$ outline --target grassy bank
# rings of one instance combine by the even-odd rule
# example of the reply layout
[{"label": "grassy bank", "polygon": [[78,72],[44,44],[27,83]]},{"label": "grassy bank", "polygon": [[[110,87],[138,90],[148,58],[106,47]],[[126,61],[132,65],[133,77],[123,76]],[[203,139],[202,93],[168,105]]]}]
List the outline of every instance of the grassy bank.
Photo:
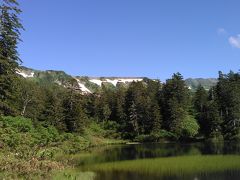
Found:
[{"label": "grassy bank", "polygon": [[74,159],[74,154],[85,151],[90,147],[110,144],[123,143],[125,141],[112,139],[107,137],[108,132],[95,123],[91,123],[82,135],[70,133],[59,132],[52,126],[48,126],[34,123],[32,120],[20,117],[1,117],[0,120],[0,178],[6,178],[16,179],[23,178],[25,179],[35,177],[42,177],[47,178],[52,171],[57,170],[61,170],[74,167],[75,163],[71,160]]},{"label": "grassy bank", "polygon": [[96,171],[111,172],[113,171],[132,172],[140,174],[148,174],[164,176],[171,176],[186,175],[206,173],[216,172],[220,172],[230,170],[240,170],[240,156],[236,155],[214,155],[212,156],[189,156],[171,157],[151,159],[146,159],[126,161],[114,162],[105,163],[97,164],[91,166],[85,167],[85,170],[90,171]]}]

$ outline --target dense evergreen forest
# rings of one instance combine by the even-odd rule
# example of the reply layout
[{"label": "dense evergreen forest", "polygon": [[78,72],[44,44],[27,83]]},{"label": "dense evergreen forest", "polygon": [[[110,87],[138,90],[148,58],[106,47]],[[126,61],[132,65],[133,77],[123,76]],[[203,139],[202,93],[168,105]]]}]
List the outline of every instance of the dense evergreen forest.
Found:
[{"label": "dense evergreen forest", "polygon": [[[27,147],[21,148],[22,144],[36,150],[49,145],[51,143],[56,143],[52,146],[57,146],[68,139],[72,139],[79,144],[86,142],[78,137],[83,137],[87,130],[94,125],[101,129],[105,137],[110,137],[114,139],[124,139],[130,141],[148,142],[188,140],[219,139],[232,140],[240,140],[240,73],[231,72],[227,74],[220,72],[217,85],[206,91],[202,86],[198,87],[196,92],[192,92],[186,85],[184,79],[180,73],[176,73],[169,79],[164,82],[145,78],[142,82],[133,82],[127,87],[118,84],[116,89],[112,89],[108,88],[103,85],[100,92],[84,95],[74,89],[74,84],[77,84],[76,80],[72,80],[71,84],[68,88],[55,84],[46,84],[25,79],[16,73],[21,63],[17,50],[20,39],[20,33],[23,28],[18,16],[21,12],[15,0],[4,0],[0,7],[0,113],[1,117],[0,124],[0,149],[6,149],[11,151],[22,152],[25,156]],[[76,143],[71,148],[77,147]],[[70,148],[69,144],[65,145]]]},{"label": "dense evergreen forest", "polygon": [[[82,133],[87,125],[93,121],[97,123],[102,124],[105,128],[113,130],[119,138],[134,140],[146,137],[156,139],[166,137],[177,139],[182,138],[192,138],[198,136],[207,138],[212,137],[218,137],[222,136],[226,139],[239,139],[240,99],[240,74],[232,72],[226,75],[219,72],[218,84],[207,92],[202,86],[199,86],[196,92],[191,92],[185,84],[183,77],[179,72],[175,74],[164,83],[155,80],[145,79],[141,82],[132,82],[129,87],[123,87],[119,84],[116,90],[108,89],[103,86],[101,92],[87,95],[82,95],[71,87],[65,88],[58,85],[54,85],[44,84],[27,80],[16,74],[18,68],[21,61],[18,56],[17,45],[20,40],[20,30],[23,28],[18,18],[19,10],[15,1],[8,1],[6,0],[1,7],[1,36],[0,41],[1,49],[0,90],[1,94],[0,109],[1,115],[8,116],[21,116],[29,118],[46,126],[54,126],[60,132]],[[72,86],[77,82],[73,80]]]}]

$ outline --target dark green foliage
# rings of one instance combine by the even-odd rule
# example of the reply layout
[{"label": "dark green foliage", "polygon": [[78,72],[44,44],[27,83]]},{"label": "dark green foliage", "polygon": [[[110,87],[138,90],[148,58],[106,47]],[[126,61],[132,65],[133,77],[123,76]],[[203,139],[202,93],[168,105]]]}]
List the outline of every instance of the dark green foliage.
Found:
[{"label": "dark green foliage", "polygon": [[136,135],[139,135],[140,133],[139,121],[141,120],[141,114],[137,112],[137,107],[134,101],[133,100],[129,108],[129,121],[131,125],[133,133],[136,133]]},{"label": "dark green foliage", "polygon": [[190,116],[189,112],[190,108],[190,92],[185,83],[181,74],[178,73],[173,75],[172,79],[168,79],[164,85],[163,87],[162,96],[162,102],[164,109],[163,108],[164,121],[164,125],[166,129],[177,135],[177,137],[181,137],[183,138],[187,137],[191,137],[197,134],[198,128],[198,127],[195,122],[195,119],[191,117]]},{"label": "dark green foliage", "polygon": [[126,109],[125,97],[126,95],[126,88],[125,88],[119,84],[117,86],[117,90],[115,94],[116,101],[114,110],[115,114],[114,116],[113,114],[113,120],[114,118],[119,125],[120,125],[119,130],[123,132],[124,130],[125,125],[126,127],[126,119],[127,117],[125,109]]},{"label": "dark green foliage", "polygon": [[44,88],[36,83],[30,80],[28,81],[22,78],[18,78],[17,85],[15,89],[14,95],[14,99],[10,101],[12,105],[17,111],[17,115],[19,115],[30,118],[36,120],[41,118],[42,112],[45,107],[44,108],[45,97]]},{"label": "dark green foliage", "polygon": [[223,119],[223,133],[226,139],[235,139],[239,140],[240,134],[239,135],[240,129],[240,75],[239,73],[235,73],[231,71],[229,74],[225,75],[220,72],[219,73],[219,81],[215,89],[214,97],[218,106],[221,118]]},{"label": "dark green foliage", "polygon": [[[113,121],[117,123],[117,128],[122,137],[129,139],[133,139],[137,136],[141,134],[148,134],[152,132],[157,132],[161,130],[162,119],[159,101],[160,82],[147,79],[143,82],[134,82],[130,84],[128,88],[120,84],[122,83],[117,84],[116,89],[110,89],[103,84],[101,92],[95,96],[95,100],[93,97],[93,101],[92,106],[95,108],[87,108],[94,112],[89,114],[94,114],[94,117],[100,122],[104,122]],[[92,95],[88,97],[92,97]]]},{"label": "dark green foliage", "polygon": [[153,127],[153,122],[151,118],[155,114],[151,114],[152,108],[151,110],[151,106],[152,102],[147,90],[147,85],[141,82],[133,82],[129,87],[126,94],[126,100],[125,98],[126,106],[126,110],[127,120],[126,127],[130,133],[134,136],[141,134],[146,134],[150,133]]},{"label": "dark green foliage", "polygon": [[143,135],[143,134],[136,137],[135,140],[138,142],[161,142],[161,141],[163,142],[167,140],[172,141],[178,140],[177,139],[177,138],[175,134],[165,130],[158,130],[160,131],[149,133],[151,134]]},{"label": "dark green foliage", "polygon": [[21,61],[19,58],[17,50],[17,45],[20,40],[20,30],[23,29],[22,25],[19,20],[18,17],[21,11],[17,6],[19,6],[15,0],[4,0],[0,5],[0,114],[13,114],[13,110],[8,100],[12,98],[14,90],[16,80],[17,76],[15,72],[18,66]]},{"label": "dark green foliage", "polygon": [[82,95],[79,94],[74,92],[73,90],[70,90],[66,95],[64,98],[63,103],[63,107],[64,119],[66,126],[68,132],[74,132],[83,133],[84,128],[87,121],[87,118],[84,107],[82,105],[81,98],[82,100]]},{"label": "dark green foliage", "polygon": [[199,86],[196,91],[195,94],[194,98],[194,102],[193,103],[196,115],[196,118],[200,126],[200,131],[201,133],[206,135],[206,133],[208,126],[206,120],[206,112],[208,109],[208,92],[201,86]]},{"label": "dark green foliage", "polygon": [[[0,154],[10,154],[13,158],[9,160],[9,156],[1,159],[0,166],[4,167],[10,167],[11,171],[23,171],[27,174],[26,167],[35,171],[43,169],[47,172],[51,169],[61,169],[60,164],[47,165],[42,161],[51,159],[58,153],[76,153],[91,145],[106,143],[104,138],[116,139],[121,138],[142,142],[156,142],[168,140],[191,139],[195,138],[198,133],[200,124],[200,135],[206,138],[220,139],[223,137],[228,140],[240,140],[240,74],[232,72],[226,75],[219,73],[218,81],[211,79],[206,81],[202,79],[184,81],[180,73],[175,74],[162,85],[159,81],[145,78],[140,82],[134,82],[126,84],[118,83],[116,87],[110,83],[104,82],[101,87],[89,81],[88,77],[80,77],[74,78],[61,71],[34,71],[34,76],[27,79],[21,78],[17,73],[21,61],[18,56],[17,45],[20,40],[20,32],[23,28],[18,18],[20,12],[16,0],[3,0],[0,6]],[[93,94],[82,94],[77,83],[82,83],[91,90]],[[26,73],[33,73],[29,69],[21,67]],[[189,85],[193,88],[194,92],[189,89]],[[206,89],[210,89],[207,93]]]},{"label": "dark green foliage", "polygon": [[221,129],[222,121],[222,120],[219,113],[218,109],[218,105],[213,101],[209,101],[206,107],[206,109],[204,113],[204,119],[205,123],[204,128],[205,136],[208,137],[213,138],[217,138],[221,136],[222,132],[222,127]]},{"label": "dark green foliage", "polygon": [[[195,88],[200,84],[204,84],[204,86],[199,86],[195,93],[191,91],[180,73],[173,74],[172,78],[167,80],[165,84],[161,84],[159,80],[151,80],[145,77],[143,81],[128,83],[126,86],[119,82],[116,87],[113,84],[105,82],[100,88],[90,82],[87,77],[80,77],[74,78],[61,71],[34,71],[34,76],[28,79],[24,79],[18,76],[16,72],[19,68],[18,64],[22,61],[18,58],[17,48],[17,44],[20,39],[20,30],[22,26],[17,17],[21,11],[17,8],[17,3],[13,0],[4,0],[1,6],[0,22],[0,60],[1,64],[0,71],[0,113],[6,115],[21,116],[32,119],[24,119],[22,123],[17,118],[15,123],[7,117],[8,123],[2,119],[4,125],[11,123],[11,130],[9,130],[8,146],[19,146],[21,143],[22,133],[28,134],[25,136],[31,136],[28,146],[32,143],[39,144],[44,146],[50,143],[58,142],[62,133],[69,133],[66,137],[76,135],[76,144],[72,144],[73,148],[77,148],[78,138],[85,133],[85,129],[90,124],[94,124],[100,125],[104,130],[104,137],[110,136],[116,138],[123,138],[141,141],[159,141],[163,139],[180,139],[194,138],[198,133],[200,124],[200,134],[207,138],[215,137],[224,135],[225,139],[240,139],[240,74],[231,72],[227,75],[220,73],[217,85],[207,92],[205,89],[211,86],[203,83],[201,78],[195,81],[190,85]],[[82,95],[82,93],[79,89],[79,81],[90,88],[94,93]],[[13,137],[16,129],[21,135]],[[22,68],[25,72],[30,70]]]},{"label": "dark green foliage", "polygon": [[46,100],[44,103],[44,108],[40,117],[41,117],[41,121],[45,121],[46,123],[56,127],[57,129],[61,131],[65,131],[67,130],[65,122],[64,110],[63,103],[63,97],[65,96],[66,92],[63,88],[59,86],[54,85],[52,86],[45,87],[45,96]]},{"label": "dark green foliage", "polygon": [[3,142],[3,146],[6,148],[14,149],[15,150],[22,153],[20,156],[24,156],[24,152],[21,152],[21,149],[21,148],[25,146],[30,148],[40,144],[43,146],[47,145],[48,143],[57,141],[60,137],[57,130],[53,127],[49,126],[50,127],[44,127],[40,125],[34,126],[32,120],[21,117],[15,117],[17,118],[9,117],[4,117],[0,119],[0,127],[1,131],[0,136],[0,142]]},{"label": "dark green foliage", "polygon": [[157,132],[161,130],[162,124],[162,119],[161,110],[159,104],[155,102],[155,103],[152,104],[151,109],[150,111],[152,124],[151,127],[152,132]]},{"label": "dark green foliage", "polygon": [[161,85],[160,81],[156,80],[153,80],[145,79],[145,81],[147,84],[147,91],[150,101],[150,108],[149,112],[151,125],[150,125],[151,127],[150,128],[151,132],[157,133],[161,130],[162,126],[162,119],[161,108],[160,99]]}]

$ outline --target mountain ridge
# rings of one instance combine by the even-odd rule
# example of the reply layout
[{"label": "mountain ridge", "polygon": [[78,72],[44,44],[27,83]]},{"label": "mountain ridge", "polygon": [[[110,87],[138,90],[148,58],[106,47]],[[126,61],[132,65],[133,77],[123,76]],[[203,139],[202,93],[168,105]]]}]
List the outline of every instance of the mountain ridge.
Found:
[{"label": "mountain ridge", "polygon": [[[48,70],[42,71],[22,66],[18,69],[17,73],[23,77],[25,78],[29,78],[34,79],[37,81],[47,83],[55,83],[62,86],[67,87],[73,86],[76,89],[81,90],[83,94],[86,94],[98,92],[101,88],[103,84],[106,87],[116,89],[118,84],[122,84],[126,86],[135,81],[135,82],[139,81],[143,81],[146,79],[150,79],[156,81],[160,81],[160,79],[153,79],[145,77],[118,77],[114,76],[110,77],[82,76],[73,76],[68,74],[63,71],[59,70]],[[186,85],[193,91],[195,91],[199,85],[201,85],[207,90],[216,85],[218,81],[217,78],[187,78],[186,80],[185,78]]]}]

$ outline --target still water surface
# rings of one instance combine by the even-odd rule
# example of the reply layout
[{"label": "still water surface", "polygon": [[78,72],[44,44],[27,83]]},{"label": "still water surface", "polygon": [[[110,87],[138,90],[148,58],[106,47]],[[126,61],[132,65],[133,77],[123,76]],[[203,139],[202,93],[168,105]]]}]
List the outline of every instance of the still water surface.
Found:
[{"label": "still water surface", "polygon": [[[196,173],[194,169],[190,172],[185,173],[184,167],[181,173],[178,171],[171,170],[172,163],[166,164],[167,167],[162,168],[169,168],[169,172],[161,175],[161,161],[159,164],[159,171],[155,166],[156,171],[142,171],[144,168],[149,169],[147,162],[146,164],[146,168],[143,160],[151,160],[158,158],[169,158],[180,157],[181,162],[176,162],[185,166],[195,161],[195,157],[221,157],[223,156],[228,158],[229,154],[237,160],[240,156],[240,143],[231,142],[219,143],[205,143],[183,144],[172,143],[158,144],[146,144],[124,145],[116,145],[93,149],[91,153],[96,155],[85,158],[78,163],[83,171],[94,171],[96,174],[94,180],[165,180],[180,180],[184,179],[199,180],[240,180],[240,167],[238,162],[232,162],[238,165],[235,167],[222,168],[218,169],[217,167],[225,164],[221,161],[214,165],[211,171],[205,170]],[[103,167],[117,166],[118,164],[126,162],[127,167],[131,162],[131,165],[135,163],[137,164],[141,163],[141,169],[133,169],[130,167],[136,167],[133,165],[126,169],[123,164],[123,168],[117,168],[105,171]],[[204,162],[199,161],[199,166],[205,167]],[[213,168],[216,164],[216,169]]]}]

